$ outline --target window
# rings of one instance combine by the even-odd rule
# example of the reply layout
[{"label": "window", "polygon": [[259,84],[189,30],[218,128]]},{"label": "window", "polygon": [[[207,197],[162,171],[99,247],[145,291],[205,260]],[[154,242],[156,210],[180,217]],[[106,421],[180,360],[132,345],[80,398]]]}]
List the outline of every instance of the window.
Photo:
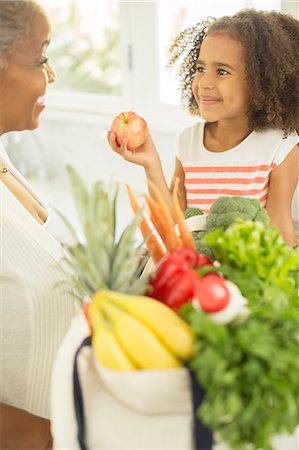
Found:
[{"label": "window", "polygon": [[61,113],[63,118],[73,114],[81,114],[84,121],[93,120],[110,120],[112,115],[121,110],[132,109],[142,112],[148,119],[151,126],[171,128],[180,121],[180,126],[191,122],[189,116],[178,107],[179,99],[176,84],[165,68],[167,47],[171,38],[185,28],[209,16],[217,17],[227,14],[231,14],[244,7],[255,7],[259,9],[282,10],[296,15],[299,11],[294,11],[294,2],[281,0],[233,0],[229,2],[222,0],[212,0],[200,3],[196,0],[170,0],[148,1],[77,0],[76,2],[44,1],[44,5],[53,21],[53,34],[49,54],[54,67],[58,74],[56,86],[52,88],[48,101],[49,109]]},{"label": "window", "polygon": [[84,2],[65,2],[61,5],[54,3],[46,2],[45,7],[53,21],[53,34],[52,43],[49,49],[49,55],[59,69],[59,76],[54,86],[55,90],[90,92],[105,95],[121,95],[123,88],[120,41],[120,18],[119,3],[106,1],[94,1]]}]

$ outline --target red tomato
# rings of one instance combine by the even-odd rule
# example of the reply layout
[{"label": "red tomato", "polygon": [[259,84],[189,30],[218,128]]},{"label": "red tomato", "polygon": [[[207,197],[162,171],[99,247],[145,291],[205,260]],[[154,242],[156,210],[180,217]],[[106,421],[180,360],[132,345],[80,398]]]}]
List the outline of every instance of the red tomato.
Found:
[{"label": "red tomato", "polygon": [[199,283],[195,284],[194,289],[194,296],[193,300],[198,302],[201,308],[205,311],[209,313],[217,312],[222,310],[228,305],[230,298],[230,292],[225,284],[225,280],[215,273],[210,273],[202,278]]}]

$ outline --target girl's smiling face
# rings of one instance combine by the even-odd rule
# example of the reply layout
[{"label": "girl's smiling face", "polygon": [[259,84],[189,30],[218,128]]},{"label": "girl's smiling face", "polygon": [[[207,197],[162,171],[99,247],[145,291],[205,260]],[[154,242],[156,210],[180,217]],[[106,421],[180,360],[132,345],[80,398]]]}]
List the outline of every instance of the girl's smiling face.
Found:
[{"label": "girl's smiling face", "polygon": [[245,73],[244,50],[241,43],[224,33],[208,35],[202,42],[195,75],[192,87],[194,96],[199,106],[201,117],[208,122],[247,120],[248,92],[248,86]]},{"label": "girl's smiling face", "polygon": [[7,62],[7,66],[0,74],[0,134],[10,131],[31,130],[36,128],[39,124],[39,118],[40,114],[45,107],[45,96],[47,89],[47,85],[55,80],[55,74],[48,62],[45,53],[50,41],[50,27],[48,19],[39,12],[32,19],[30,34],[17,44],[13,51],[8,55]]}]

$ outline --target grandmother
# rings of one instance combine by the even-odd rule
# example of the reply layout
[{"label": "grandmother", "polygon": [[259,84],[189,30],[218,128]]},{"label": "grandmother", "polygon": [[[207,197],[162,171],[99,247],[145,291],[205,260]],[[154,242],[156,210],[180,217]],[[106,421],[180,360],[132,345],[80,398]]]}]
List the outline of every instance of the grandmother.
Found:
[{"label": "grandmother", "polygon": [[[0,217],[1,239],[0,282],[0,334],[0,384],[0,448],[5,449],[52,449],[49,415],[49,395],[52,366],[57,350],[74,314],[72,297],[62,286],[66,276],[58,268],[58,263],[64,255],[62,246],[55,237],[57,226],[55,216],[43,202],[12,164],[0,141]],[[39,4],[32,0],[1,0],[0,5],[0,136],[11,131],[33,130],[38,127],[41,114],[45,107],[45,97],[49,83],[55,82],[55,74],[49,63],[46,53],[50,40],[50,24],[46,14]]]}]

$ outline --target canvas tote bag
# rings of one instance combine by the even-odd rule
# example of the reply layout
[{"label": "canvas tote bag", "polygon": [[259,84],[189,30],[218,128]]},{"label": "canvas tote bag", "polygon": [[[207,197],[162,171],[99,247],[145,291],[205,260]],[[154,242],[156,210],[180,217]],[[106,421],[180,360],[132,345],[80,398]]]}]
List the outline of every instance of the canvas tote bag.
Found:
[{"label": "canvas tote bag", "polygon": [[[197,418],[195,412],[202,400],[204,394],[195,381],[191,372],[185,367],[167,370],[139,370],[128,372],[122,372],[111,370],[103,366],[95,359],[90,344],[90,329],[84,316],[81,312],[73,321],[58,353],[53,372],[51,400],[51,418],[55,449],[75,449],[148,450],[212,450],[213,435]],[[190,230],[205,228],[205,216],[198,216],[187,220]],[[150,258],[145,271],[150,271],[155,268]]]},{"label": "canvas tote bag", "polygon": [[203,393],[194,382],[187,368],[164,370],[140,370],[125,372],[110,370],[100,364],[94,357],[90,344],[90,330],[83,314],[79,314],[74,320],[59,350],[54,367],[52,382],[51,409],[52,430],[55,449],[156,450],[193,450],[210,450],[212,446],[212,434],[194,416],[193,402],[200,404]]}]

